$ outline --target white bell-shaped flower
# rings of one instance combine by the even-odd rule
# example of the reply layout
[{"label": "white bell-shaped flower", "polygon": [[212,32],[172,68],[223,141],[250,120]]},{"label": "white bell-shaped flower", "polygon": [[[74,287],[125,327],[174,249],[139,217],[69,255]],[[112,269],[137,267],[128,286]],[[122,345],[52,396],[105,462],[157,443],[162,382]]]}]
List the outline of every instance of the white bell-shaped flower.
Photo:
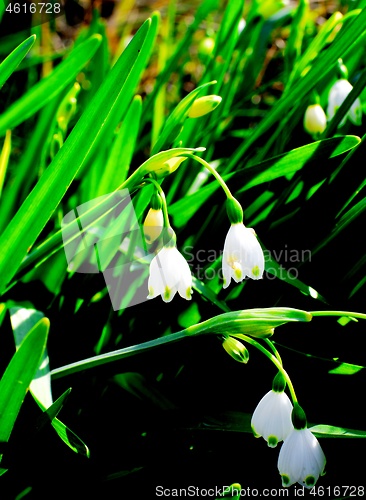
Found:
[{"label": "white bell-shaped flower", "polygon": [[291,417],[293,407],[290,400],[285,392],[276,392],[272,389],[259,402],[252,416],[251,425],[253,432],[256,437],[263,437],[267,442],[269,447],[276,447],[277,443],[283,440],[289,435],[293,428]]},{"label": "white bell-shaped flower", "polygon": [[148,283],[149,294],[147,298],[150,299],[160,295],[165,302],[170,302],[177,292],[185,299],[190,300],[192,292],[192,275],[188,263],[175,246],[168,246],[162,248],[153,259],[150,264],[150,273]]},{"label": "white bell-shaped flower", "polygon": [[311,135],[315,135],[320,134],[325,130],[327,124],[327,120],[326,115],[323,109],[320,104],[312,104],[307,107],[305,112],[304,119],[304,127],[305,131]]},{"label": "white bell-shaped flower", "polygon": [[279,454],[278,463],[278,469],[281,475],[283,486],[287,487],[297,482],[307,488],[312,488],[318,480],[319,476],[323,474],[326,462],[326,458],[318,441],[308,428],[300,429],[294,428],[284,441]]},{"label": "white bell-shaped flower", "polygon": [[236,283],[241,282],[247,276],[253,279],[261,279],[264,271],[264,256],[263,251],[252,229],[246,228],[242,222],[238,222],[231,225],[225,240],[223,254],[222,267],[224,282],[223,288],[228,288],[232,277]]},{"label": "white bell-shaped flower", "polygon": [[[352,91],[353,87],[346,78],[342,78],[337,80],[331,88],[329,93],[327,110],[328,120],[331,120],[350,92]],[[362,125],[362,107],[361,102],[359,98],[357,98],[352,105],[346,115],[341,122],[339,126],[343,126],[345,124],[347,117],[355,125]]]}]

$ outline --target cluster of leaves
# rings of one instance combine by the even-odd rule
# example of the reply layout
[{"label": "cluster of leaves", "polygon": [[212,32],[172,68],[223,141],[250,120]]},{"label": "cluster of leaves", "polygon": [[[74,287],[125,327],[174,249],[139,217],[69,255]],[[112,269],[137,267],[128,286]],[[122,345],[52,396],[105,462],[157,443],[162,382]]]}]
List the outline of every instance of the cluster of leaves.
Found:
[{"label": "cluster of leaves", "polygon": [[[218,377],[213,361],[225,357],[209,339],[188,339],[186,348],[125,360],[129,356],[165,343],[171,333],[222,313],[254,307],[284,306],[307,310],[317,309],[362,310],[366,263],[360,240],[365,203],[362,161],[365,147],[364,128],[347,123],[337,128],[356,97],[362,96],[366,78],[363,56],[365,41],[366,1],[349,2],[340,12],[311,11],[306,0],[287,6],[276,2],[203,0],[187,14],[174,0],[135,29],[119,4],[114,15],[121,21],[120,46],[112,55],[105,22],[95,10],[90,24],[82,29],[73,45],[51,54],[43,53],[57,22],[33,28],[37,35],[21,32],[4,39],[0,75],[3,102],[0,127],[3,144],[0,159],[0,265],[2,377],[0,384],[0,426],[4,474],[17,492],[40,494],[42,480],[29,465],[32,447],[42,445],[50,438],[52,450],[39,451],[39,461],[50,453],[56,465],[51,476],[59,480],[57,456],[68,457],[69,449],[59,451],[57,436],[80,457],[89,457],[89,449],[80,438],[56,417],[69,395],[68,380],[78,396],[62,410],[98,458],[90,467],[78,461],[74,474],[85,489],[84,473],[94,467],[100,482],[137,474],[147,465],[135,450],[153,445],[141,445],[141,436],[147,428],[173,430],[158,411],[172,416],[185,433],[200,430],[248,432],[250,428],[244,414],[259,397],[257,388],[248,406],[227,405],[219,418],[217,405],[207,405]],[[194,150],[217,169],[243,207],[246,226],[254,225],[266,254],[266,277],[261,283],[244,282],[223,292],[220,272],[221,252],[228,225],[222,190],[189,158],[161,182],[180,250],[186,256],[194,274],[194,297],[192,303],[176,300],[167,306],[156,299],[129,307],[146,284],[149,262],[135,266],[132,283],[113,312],[103,275],[68,271],[64,247],[62,219],[77,207],[99,198],[100,202],[90,211],[89,235],[98,231],[111,238],[100,213],[108,215],[108,195],[128,185],[138,222],[144,220],[153,187],[128,184],[130,175],[145,161],[155,164]],[[337,340],[314,329],[309,342],[283,337],[295,369],[300,351],[327,358],[319,373],[357,373],[363,370],[362,356],[354,351],[354,340],[362,346],[355,323],[343,318],[342,324],[332,323]],[[317,142],[304,132],[302,122],[311,93],[315,88],[325,109],[330,86],[337,80],[337,59],[341,58],[348,68],[353,91]],[[208,391],[200,409],[211,416],[180,419],[189,406],[190,379],[184,379],[185,366],[190,367],[194,383],[203,372],[197,391]],[[222,104],[206,117],[187,118],[194,99],[209,94],[222,96]],[[319,435],[365,436],[339,428],[318,426]],[[123,423],[133,428],[132,436],[121,429],[118,399],[124,401]],[[124,262],[129,249],[120,244],[114,267]],[[52,369],[76,362],[76,369],[49,370],[46,345]],[[63,395],[53,403],[50,382],[51,374],[55,380],[53,389]],[[110,451],[112,439],[130,451]],[[63,377],[88,368],[80,378]],[[212,362],[203,359],[208,348],[212,350]],[[228,394],[229,401],[236,396],[236,385]],[[186,433],[176,448],[186,447]],[[76,237],[71,229],[68,243]],[[144,419],[146,408],[153,413]],[[355,417],[350,423],[361,425]]]}]

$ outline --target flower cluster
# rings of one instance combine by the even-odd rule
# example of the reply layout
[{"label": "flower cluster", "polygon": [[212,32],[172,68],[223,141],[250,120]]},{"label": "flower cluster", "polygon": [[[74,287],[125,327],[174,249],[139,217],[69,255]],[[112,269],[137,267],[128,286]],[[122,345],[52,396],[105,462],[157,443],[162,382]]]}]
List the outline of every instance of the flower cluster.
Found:
[{"label": "flower cluster", "polygon": [[[316,137],[326,130],[327,122],[331,121],[352,90],[354,88],[348,80],[348,71],[342,60],[340,59],[337,66],[338,78],[330,88],[327,101],[327,114],[320,104],[320,97],[313,91],[311,98],[311,102],[305,112],[303,124],[305,131],[314,137]],[[362,105],[360,99],[356,98],[341,121],[338,126],[342,127],[346,124],[347,119],[353,124],[358,126],[362,124]]]},{"label": "flower cluster", "polygon": [[[233,198],[228,200],[228,213],[231,224],[224,243],[222,267],[224,282],[223,287],[227,289],[232,279],[237,283],[241,282],[247,276],[255,280],[262,278],[264,270],[264,254],[253,229],[246,228],[242,221],[242,210],[240,204]],[[170,226],[165,232],[165,236],[171,234],[167,241],[151,261],[148,285],[149,292],[148,299],[154,298],[160,295],[165,302],[170,302],[177,292],[185,299],[190,300],[192,292],[192,277],[188,263],[176,247],[176,239],[173,231]],[[157,204],[148,211],[143,227],[145,238],[148,244],[155,242],[161,235],[163,231],[164,219],[161,208]]]},{"label": "flower cluster", "polygon": [[253,414],[251,423],[253,432],[256,437],[263,437],[270,447],[276,447],[278,442],[283,441],[278,460],[278,469],[281,476],[283,486],[288,487],[297,482],[307,488],[313,487],[319,477],[324,471],[326,460],[319,442],[307,427],[305,414],[301,407],[296,402],[294,407],[284,391],[285,385],[282,381],[280,373],[274,380],[273,388],[260,401]]}]

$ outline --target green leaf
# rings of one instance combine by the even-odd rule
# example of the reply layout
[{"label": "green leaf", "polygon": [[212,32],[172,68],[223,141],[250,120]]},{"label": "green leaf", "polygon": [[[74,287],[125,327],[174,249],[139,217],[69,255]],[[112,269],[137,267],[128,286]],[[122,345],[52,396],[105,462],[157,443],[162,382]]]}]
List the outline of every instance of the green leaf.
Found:
[{"label": "green leaf", "polygon": [[240,178],[248,176],[253,177],[238,192],[244,191],[252,187],[275,179],[283,176],[290,175],[300,170],[311,162],[313,164],[325,161],[327,159],[335,157],[352,149],[360,143],[361,139],[356,136],[340,136],[334,138],[318,141],[298,148],[260,163],[238,171],[234,174]]},{"label": "green leaf", "polygon": [[44,410],[42,416],[38,419],[37,426],[38,430],[42,429],[45,425],[51,423],[58,414],[64,405],[71,391],[71,388],[69,388],[50,406],[46,409],[42,404],[42,403],[36,400],[39,406]]},{"label": "green leaf", "polygon": [[58,419],[54,418],[52,421],[52,425],[55,430],[59,436],[64,442],[67,446],[71,448],[74,452],[84,456],[88,458],[90,457],[90,451],[87,446],[77,435]]},{"label": "green leaf", "polygon": [[142,106],[142,101],[140,96],[135,96],[130,106],[115,138],[109,154],[107,163],[104,167],[102,176],[100,180],[96,197],[113,191],[126,180],[132,158],[134,152],[139,129]]},{"label": "green leaf", "polygon": [[0,442],[7,442],[9,438],[25,396],[27,391],[41,360],[46,344],[49,328],[49,319],[43,318],[31,329],[12,358],[3,376],[0,381]]},{"label": "green leaf", "polygon": [[366,431],[349,429],[345,428],[332,426],[328,425],[317,425],[308,428],[316,437],[321,438],[366,438]]},{"label": "green leaf", "polygon": [[299,279],[292,273],[288,271],[271,257],[270,255],[266,255],[265,264],[265,271],[293,286],[297,288],[306,295],[323,302],[328,303],[326,299],[316,290],[312,287],[306,284]]},{"label": "green leaf", "polygon": [[13,50],[5,60],[1,63],[0,68],[0,89],[8,78],[12,74],[29,51],[33,45],[36,39],[36,35],[32,35],[21,43],[20,45]]},{"label": "green leaf", "polygon": [[7,129],[12,129],[33,115],[73,82],[78,74],[85,65],[93,56],[101,42],[101,36],[95,35],[73,50],[65,60],[61,63],[48,75],[35,85],[25,94],[12,104],[0,117],[0,135],[5,133]]},{"label": "green leaf", "polygon": [[[11,323],[13,331],[16,347],[18,349],[21,343],[31,329],[44,317],[43,313],[34,309],[28,309],[20,307],[11,307],[9,310]],[[35,399],[41,402],[47,409],[53,402],[51,390],[50,370],[47,349],[45,349],[39,366],[30,385],[30,390]]]},{"label": "green leaf", "polygon": [[[78,171],[95,149],[96,144],[106,123],[110,117],[117,103],[120,109],[122,105],[126,111],[131,100],[138,81],[147,61],[156,32],[157,18],[146,21],[136,34],[97,92],[70,134],[62,147],[3,233],[0,239],[1,256],[0,269],[0,293],[5,289],[6,285],[15,274],[24,256],[54,212]],[[153,21],[155,29],[149,34],[150,26]]]},{"label": "green leaf", "polygon": [[344,375],[352,375],[359,372],[360,371],[365,368],[363,366],[346,363],[343,362],[338,366],[335,368],[328,371],[329,374]]},{"label": "green leaf", "polygon": [[[235,193],[239,193],[258,185],[294,173],[307,166],[314,165],[318,165],[320,161],[335,157],[348,151],[358,145],[361,141],[359,137],[355,136],[340,136],[334,138],[321,140],[292,150],[287,153],[274,157],[260,163],[245,168],[239,169],[232,173],[223,175],[223,179],[238,184],[244,186]],[[216,181],[214,181],[190,195],[184,197],[170,206],[169,211],[174,220],[175,227],[182,227],[192,218],[200,207],[207,201],[220,186]]]}]

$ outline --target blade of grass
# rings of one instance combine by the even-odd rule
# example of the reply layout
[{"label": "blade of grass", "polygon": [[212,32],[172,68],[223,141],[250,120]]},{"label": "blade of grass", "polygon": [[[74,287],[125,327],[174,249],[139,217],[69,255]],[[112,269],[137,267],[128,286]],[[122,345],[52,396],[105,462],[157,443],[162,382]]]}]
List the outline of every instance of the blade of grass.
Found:
[{"label": "blade of grass", "polygon": [[0,135],[4,134],[7,129],[12,129],[33,115],[44,106],[69,85],[73,82],[78,74],[85,65],[93,56],[100,44],[102,38],[98,35],[95,35],[73,50],[66,59],[55,68],[48,76],[44,78],[35,85],[25,94],[12,104],[0,117]]},{"label": "blade of grass", "polygon": [[[21,43],[20,45],[13,50],[5,60],[1,63],[0,68],[0,89],[9,77],[15,70],[34,44],[36,38],[34,34]],[[1,20],[1,14],[0,17]]]},{"label": "blade of grass", "polygon": [[[5,289],[6,285],[15,274],[23,258],[51,216],[70,185],[77,172],[92,152],[105,123],[118,102],[120,106],[122,101],[126,110],[133,96],[133,93],[150,54],[155,37],[158,20],[158,16],[154,16],[143,24],[103,83],[60,150],[44,173],[31,193],[22,205],[0,238],[1,257],[0,268],[0,294]],[[150,31],[151,22],[155,29]]]},{"label": "blade of grass", "polygon": [[28,388],[38,367],[45,348],[49,329],[49,319],[43,318],[31,329],[12,358],[3,376],[0,381],[0,442],[7,442],[9,438]]}]

